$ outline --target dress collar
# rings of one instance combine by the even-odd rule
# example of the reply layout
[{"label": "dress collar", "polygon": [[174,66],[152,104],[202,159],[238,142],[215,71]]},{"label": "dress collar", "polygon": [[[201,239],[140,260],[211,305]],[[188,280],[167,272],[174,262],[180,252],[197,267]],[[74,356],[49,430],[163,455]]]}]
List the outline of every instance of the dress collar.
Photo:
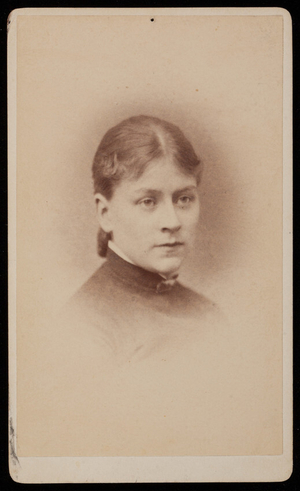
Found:
[{"label": "dress collar", "polygon": [[111,240],[109,240],[108,245],[109,248],[116,254],[123,259],[129,263],[134,265],[134,263],[129,259],[127,255],[125,255],[121,249]]},{"label": "dress collar", "polygon": [[124,284],[127,284],[140,289],[151,291],[158,293],[162,293],[171,289],[176,282],[177,276],[168,281],[158,274],[143,269],[124,259],[110,248],[108,248],[107,255],[107,266],[115,277]]}]

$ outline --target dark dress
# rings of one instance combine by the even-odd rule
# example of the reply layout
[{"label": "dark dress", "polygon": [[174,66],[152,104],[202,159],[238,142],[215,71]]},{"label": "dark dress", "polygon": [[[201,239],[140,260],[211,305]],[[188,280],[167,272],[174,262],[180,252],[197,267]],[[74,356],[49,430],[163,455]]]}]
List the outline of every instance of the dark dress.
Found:
[{"label": "dark dress", "polygon": [[146,356],[163,346],[180,344],[187,339],[193,330],[201,328],[201,322],[209,316],[217,314],[217,308],[213,303],[203,296],[182,285],[177,280],[173,285],[169,285],[160,275],[147,271],[124,260],[108,248],[107,260],[103,264],[69,301],[64,312],[65,319],[84,331],[90,331],[110,354],[119,358],[140,357]]}]

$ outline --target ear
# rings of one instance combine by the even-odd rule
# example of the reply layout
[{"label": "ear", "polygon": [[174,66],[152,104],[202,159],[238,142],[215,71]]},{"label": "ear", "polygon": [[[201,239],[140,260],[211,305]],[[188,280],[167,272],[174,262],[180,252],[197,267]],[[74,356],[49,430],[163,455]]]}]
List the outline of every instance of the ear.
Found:
[{"label": "ear", "polygon": [[97,211],[97,215],[99,223],[101,227],[104,232],[108,233],[112,232],[112,226],[109,217],[109,201],[101,194],[96,192],[95,197],[94,195]]}]

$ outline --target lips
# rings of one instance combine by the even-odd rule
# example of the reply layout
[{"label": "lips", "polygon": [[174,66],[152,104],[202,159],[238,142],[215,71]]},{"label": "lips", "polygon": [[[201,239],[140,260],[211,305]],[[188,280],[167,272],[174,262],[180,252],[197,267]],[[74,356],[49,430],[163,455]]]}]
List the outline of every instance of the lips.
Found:
[{"label": "lips", "polygon": [[155,247],[169,247],[173,248],[172,247],[182,246],[185,244],[182,242],[170,242],[172,243],[167,243],[161,244]]}]

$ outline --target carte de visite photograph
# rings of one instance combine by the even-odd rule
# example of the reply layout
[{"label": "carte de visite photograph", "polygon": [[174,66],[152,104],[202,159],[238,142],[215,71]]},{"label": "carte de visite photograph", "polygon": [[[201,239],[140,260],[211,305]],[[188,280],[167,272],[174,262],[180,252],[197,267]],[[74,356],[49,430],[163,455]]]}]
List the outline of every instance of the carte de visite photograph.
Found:
[{"label": "carte de visite photograph", "polygon": [[21,483],[190,482],[267,482],[288,480],[292,471],[292,201],[292,34],[290,13],[280,8],[174,8],[168,9],[32,8],[13,10],[8,19],[9,329],[9,462],[11,479]]}]

